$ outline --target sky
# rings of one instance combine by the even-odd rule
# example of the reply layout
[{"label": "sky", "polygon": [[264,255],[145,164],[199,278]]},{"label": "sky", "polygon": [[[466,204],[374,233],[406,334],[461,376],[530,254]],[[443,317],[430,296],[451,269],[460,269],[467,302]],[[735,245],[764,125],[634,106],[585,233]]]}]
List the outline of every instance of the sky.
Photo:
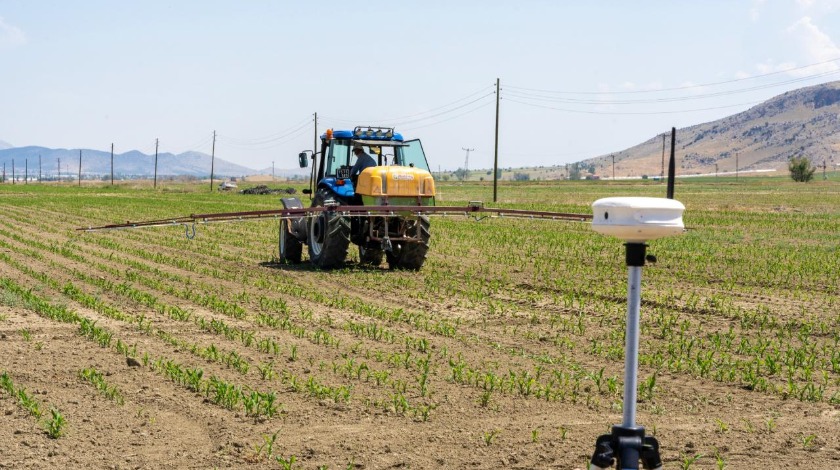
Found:
[{"label": "sky", "polygon": [[298,152],[314,147],[316,112],[318,132],[372,125],[394,127],[407,139],[420,138],[433,171],[468,167],[474,169],[494,166],[497,78],[500,82],[498,159],[500,168],[560,165],[622,150],[668,131],[729,116],[786,91],[840,79],[840,0],[569,1],[551,0],[402,1],[146,0],[139,2],[104,0],[0,0],[0,140],[17,147],[83,148],[154,153],[156,138],[161,152],[212,151],[215,130],[215,156],[254,169],[296,167]]}]

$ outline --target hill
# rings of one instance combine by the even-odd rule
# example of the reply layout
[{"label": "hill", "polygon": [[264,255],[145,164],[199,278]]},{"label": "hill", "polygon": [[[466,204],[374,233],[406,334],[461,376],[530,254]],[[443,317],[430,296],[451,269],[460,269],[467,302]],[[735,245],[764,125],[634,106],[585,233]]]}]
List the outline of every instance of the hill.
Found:
[{"label": "hill", "polygon": [[[39,158],[43,178],[54,178],[60,173],[65,176],[76,176],[79,172],[79,149],[54,149],[36,146],[0,148],[0,164],[5,165],[7,177],[11,175],[13,163],[17,177],[23,177],[26,166],[30,177],[38,176]],[[158,153],[157,172],[158,176],[180,176],[209,177],[211,168],[211,156],[203,153],[190,151],[178,154],[166,153]],[[155,156],[134,150],[114,155],[114,177],[144,177],[153,175],[155,171]],[[81,149],[82,159],[80,168],[84,178],[104,177],[111,174],[111,152],[87,149]],[[240,176],[257,173],[255,170],[228,162],[216,157],[212,168],[216,177]]]},{"label": "hill", "polygon": [[[840,161],[833,157],[840,151],[840,80],[787,92],[737,114],[722,119],[677,130],[676,149],[677,174],[710,174],[735,171],[737,165],[740,171],[767,169],[786,170],[789,157],[803,155],[811,159],[814,164],[821,167],[824,161],[830,169]],[[662,167],[663,138],[660,134],[626,150],[582,161],[582,168],[595,167],[597,175],[612,176],[612,155],[615,155],[616,177],[650,175],[659,175]],[[666,165],[670,150],[670,131],[665,138],[665,151]]]}]

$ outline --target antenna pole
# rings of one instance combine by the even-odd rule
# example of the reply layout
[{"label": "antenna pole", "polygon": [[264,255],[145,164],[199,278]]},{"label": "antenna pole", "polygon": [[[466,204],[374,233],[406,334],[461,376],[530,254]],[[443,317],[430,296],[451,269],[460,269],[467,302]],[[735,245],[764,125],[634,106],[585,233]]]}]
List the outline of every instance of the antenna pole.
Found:
[{"label": "antenna pole", "polygon": [[493,192],[493,202],[497,202],[497,193],[498,171],[498,148],[499,132],[500,90],[500,81],[497,77],[496,88],[496,108],[495,131],[494,159]]},{"label": "antenna pole", "polygon": [[625,242],[626,255],[625,257],[628,268],[628,302],[626,324],[623,417],[622,424],[613,426],[610,434],[600,436],[596,442],[596,449],[590,462],[590,470],[604,470],[616,464],[616,468],[623,470],[638,470],[640,459],[645,469],[661,470],[662,466],[658,442],[654,437],[645,435],[645,427],[635,425],[636,412],[638,364],[638,353],[640,332],[639,323],[641,276],[646,257],[646,244],[642,242]]},{"label": "antenna pole", "polygon": [[672,126],[671,137],[671,152],[670,156],[668,172],[667,191],[667,199],[674,199],[674,191],[675,169],[675,150],[676,132],[676,128]]}]

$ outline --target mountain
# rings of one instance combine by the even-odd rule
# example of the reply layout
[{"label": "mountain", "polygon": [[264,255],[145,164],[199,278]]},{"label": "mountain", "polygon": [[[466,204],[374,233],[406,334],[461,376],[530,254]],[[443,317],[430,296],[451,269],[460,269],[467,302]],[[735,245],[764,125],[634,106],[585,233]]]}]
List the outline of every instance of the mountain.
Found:
[{"label": "mountain", "polygon": [[[4,164],[7,176],[11,176],[13,164],[16,176],[22,177],[27,171],[30,177],[37,176],[39,169],[39,159],[43,178],[55,178],[59,171],[59,161],[61,175],[75,175],[79,174],[80,149],[53,149],[35,146],[8,148],[3,148],[0,144],[0,163]],[[212,156],[198,152],[185,152],[180,154],[162,153],[158,154],[157,171],[158,176],[169,176],[186,175],[202,178],[210,176]],[[135,150],[115,155],[113,163],[115,177],[151,177],[155,171],[155,157]],[[111,174],[111,152],[86,149],[81,149],[81,166],[83,178],[104,177]],[[214,177],[242,176],[256,173],[255,170],[216,158],[213,164]]]},{"label": "mountain", "polygon": [[[840,159],[833,156],[840,153],[840,80],[784,93],[742,112],[722,119],[677,130],[675,154],[677,174],[710,174],[735,171],[737,165],[739,171],[766,169],[786,170],[789,157],[802,155],[810,158],[814,165],[821,167],[824,161],[831,169]],[[595,166],[597,174],[612,176],[612,156],[614,156],[616,176],[660,175],[662,165],[663,139],[661,134],[623,151],[582,161],[582,169]],[[670,131],[665,138],[665,165],[670,154]]]}]

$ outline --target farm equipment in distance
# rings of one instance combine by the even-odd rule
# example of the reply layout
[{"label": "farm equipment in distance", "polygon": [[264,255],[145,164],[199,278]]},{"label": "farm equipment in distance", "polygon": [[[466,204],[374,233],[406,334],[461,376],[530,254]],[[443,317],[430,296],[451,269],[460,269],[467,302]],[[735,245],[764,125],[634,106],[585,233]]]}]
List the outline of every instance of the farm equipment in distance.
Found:
[{"label": "farm equipment in distance", "polygon": [[[344,265],[351,243],[358,246],[360,263],[372,266],[379,266],[385,257],[390,269],[419,270],[425,261],[431,238],[430,216],[461,214],[483,217],[516,217],[584,221],[592,219],[592,215],[483,207],[481,203],[473,202],[466,206],[435,206],[435,185],[420,139],[406,140],[391,128],[364,126],[349,130],[327,130],[321,137],[321,150],[301,152],[298,156],[300,168],[306,168],[312,159],[309,188],[302,192],[310,195],[311,203],[307,209],[297,197],[281,198],[283,209],[209,214],[194,214],[183,217],[82,228],[88,231],[96,230],[130,228],[235,221],[273,217],[280,219],[279,248],[280,262],[297,264],[303,260],[303,246],[307,247],[309,261],[318,268],[329,269]],[[358,157],[365,158],[365,148],[376,165],[362,168],[355,153],[357,149],[363,150]]]}]

